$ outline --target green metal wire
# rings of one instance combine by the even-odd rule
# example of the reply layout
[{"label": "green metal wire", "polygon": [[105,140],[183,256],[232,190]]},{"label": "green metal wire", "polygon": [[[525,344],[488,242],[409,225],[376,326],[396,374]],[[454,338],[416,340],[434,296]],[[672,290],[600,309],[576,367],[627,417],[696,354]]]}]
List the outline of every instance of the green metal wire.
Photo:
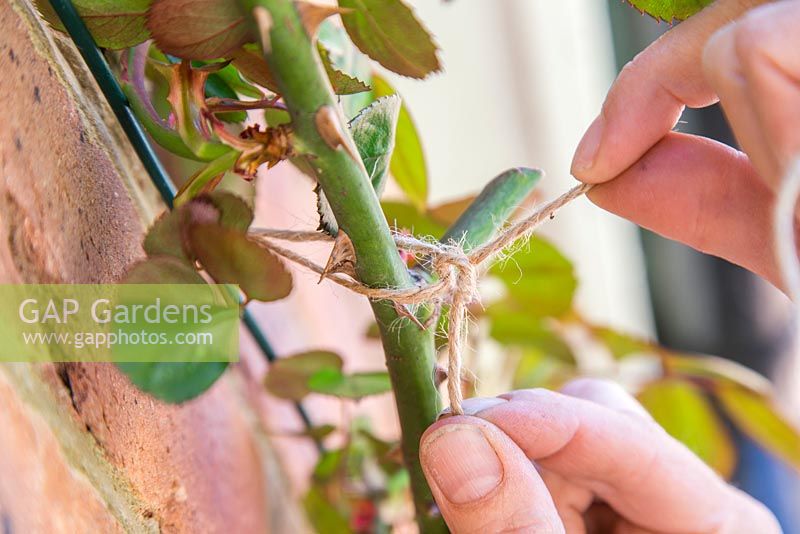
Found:
[{"label": "green metal wire", "polygon": [[70,0],[51,0],[51,4],[78,48],[126,134],[166,204],[172,209],[176,190],[163,166],[149,143],[141,126],[135,117],[122,90],[108,64]]},{"label": "green metal wire", "polygon": [[[117,80],[100,50],[70,0],[50,0],[52,6],[77,47],[107,100],[133,147],[158,190],[163,200],[171,209],[174,205],[176,189],[135,116]],[[261,351],[269,362],[273,362],[277,357],[268,340],[249,310],[243,312],[243,321]],[[313,426],[307,413],[301,404],[297,403],[295,408],[307,429]],[[322,447],[317,440],[317,447]]]}]

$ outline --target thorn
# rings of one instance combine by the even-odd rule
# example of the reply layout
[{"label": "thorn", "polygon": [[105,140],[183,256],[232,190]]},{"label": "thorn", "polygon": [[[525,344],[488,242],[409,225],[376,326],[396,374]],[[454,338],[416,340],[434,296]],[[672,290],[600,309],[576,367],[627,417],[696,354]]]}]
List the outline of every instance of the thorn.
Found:
[{"label": "thorn", "polygon": [[351,9],[323,5],[305,1],[296,1],[295,5],[303,25],[308,35],[313,39],[316,35],[318,29],[321,23],[327,18],[336,14],[346,13],[352,11]]},{"label": "thorn", "polygon": [[350,142],[342,129],[342,122],[336,110],[331,106],[321,106],[315,115],[315,122],[316,128],[325,143],[331,148],[335,150],[342,146],[354,161],[360,162],[360,158],[355,154]]},{"label": "thorn", "polygon": [[348,275],[355,279],[357,275],[355,271],[356,258],[354,248],[352,242],[347,234],[340,229],[335,238],[333,248],[323,271],[318,282],[319,284],[332,274],[337,273],[343,273]]},{"label": "thorn", "polygon": [[406,318],[410,320],[421,329],[425,330],[425,327],[413,313],[408,309],[406,305],[395,302],[394,305],[395,310],[400,317]]},{"label": "thorn", "polygon": [[253,10],[253,16],[258,27],[263,51],[267,53],[271,52],[271,43],[270,32],[273,25],[273,20],[268,10],[262,6],[256,6]]},{"label": "thorn", "polygon": [[446,382],[448,375],[447,370],[442,366],[437,364],[434,370],[434,384],[438,389],[445,380]]}]

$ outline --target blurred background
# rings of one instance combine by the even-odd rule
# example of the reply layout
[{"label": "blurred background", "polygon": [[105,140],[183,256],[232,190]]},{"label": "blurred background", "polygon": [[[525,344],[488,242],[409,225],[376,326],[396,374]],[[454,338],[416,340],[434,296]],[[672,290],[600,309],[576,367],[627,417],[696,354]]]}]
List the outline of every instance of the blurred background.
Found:
[{"label": "blurred background", "polygon": [[[574,183],[569,171],[572,154],[583,132],[599,111],[603,98],[621,67],[671,26],[646,17],[619,0],[500,0],[410,1],[440,46],[444,72],[422,82],[383,73],[397,88],[415,119],[427,157],[431,205],[476,193],[501,170],[517,166],[539,167],[547,173],[540,186],[540,198],[551,198],[567,190]],[[794,410],[800,403],[799,377],[792,323],[793,310],[786,298],[766,282],[722,260],[704,255],[641,230],[581,199],[566,208],[542,230],[574,264],[578,278],[577,307],[589,321],[656,341],[676,351],[717,355],[743,364],[774,380],[781,402]],[[349,366],[373,368],[381,356],[379,347],[348,327],[356,319],[368,325],[369,312],[360,300],[334,287],[315,286],[311,294],[302,288],[285,303],[258,307],[272,341],[285,353],[315,342],[347,353]],[[741,452],[733,481],[765,503],[779,516],[786,532],[800,532],[800,484],[796,473],[727,424]],[[270,208],[260,209],[262,225],[303,228],[314,221],[314,213],[274,206],[274,196],[309,196],[306,189],[297,189],[280,175],[296,172],[290,168],[263,177],[258,198]],[[708,136],[736,146],[718,106],[703,110],[687,110],[678,127],[682,131]],[[333,318],[319,303],[319,291],[352,312]],[[326,401],[309,399],[308,406],[319,418],[332,411]],[[388,407],[384,400],[367,400],[360,409],[380,413]],[[311,331],[295,318],[305,313],[307,324],[323,324]],[[391,422],[382,430],[389,435],[397,431]],[[263,199],[266,189],[272,199]]]}]

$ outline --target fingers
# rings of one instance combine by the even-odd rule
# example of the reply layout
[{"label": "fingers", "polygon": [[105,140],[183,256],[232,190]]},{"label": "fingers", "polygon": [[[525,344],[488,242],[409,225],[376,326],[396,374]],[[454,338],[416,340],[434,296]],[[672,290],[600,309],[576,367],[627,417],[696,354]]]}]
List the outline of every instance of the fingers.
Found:
[{"label": "fingers", "polygon": [[445,418],[431,426],[422,437],[420,455],[423,470],[445,520],[455,534],[517,531],[549,533],[563,533],[564,529],[549,493],[533,465],[515,443],[494,425],[483,420],[467,416]]},{"label": "fingers", "polygon": [[781,279],[773,255],[771,210],[774,196],[770,188],[759,179],[755,170],[744,154],[719,143],[703,138],[670,132],[639,161],[613,181],[594,187],[588,197],[599,206],[666,237],[682,242],[704,252],[727,259],[758,274],[780,287]]},{"label": "fingers", "polygon": [[727,119],[736,137],[738,144],[765,178],[778,174],[777,163],[770,148],[765,142],[762,127],[752,103],[752,96],[749,91],[738,57],[733,33],[734,23],[715,33],[709,41],[704,51],[703,62],[706,77],[714,88],[718,95]]},{"label": "fingers", "polygon": [[783,1],[754,9],[738,21],[723,28],[709,41],[704,54],[704,70],[709,81],[719,95],[724,109],[742,145],[760,172],[771,184],[776,185],[793,159],[800,155],[800,131],[797,127],[800,116],[800,58],[796,52],[800,46],[800,35],[797,31],[800,20],[800,1]]},{"label": "fingers", "polygon": [[652,417],[646,409],[619,384],[612,381],[593,378],[579,378],[570,381],[560,389],[563,394],[593,402],[621,412],[628,412],[652,421]]},{"label": "fingers", "polygon": [[587,131],[573,158],[572,173],[580,180],[596,183],[611,180],[635,162],[651,147],[675,126],[684,106],[703,107],[716,102],[716,94],[703,75],[701,57],[707,41],[714,32],[764,0],[720,0],[668,32],[639,55],[623,69],[610,91],[599,117]]},{"label": "fingers", "polygon": [[[735,508],[743,506],[764,522],[764,516],[754,512],[760,508],[754,502],[740,501],[733,491],[691,452],[646,418],[603,406],[581,399],[542,390],[521,390],[502,396],[508,401],[479,411],[477,416],[495,425],[512,439],[529,458],[546,470],[551,471],[590,489],[630,522],[640,527],[657,531],[722,531],[739,512]],[[760,527],[772,526],[761,522]]]}]

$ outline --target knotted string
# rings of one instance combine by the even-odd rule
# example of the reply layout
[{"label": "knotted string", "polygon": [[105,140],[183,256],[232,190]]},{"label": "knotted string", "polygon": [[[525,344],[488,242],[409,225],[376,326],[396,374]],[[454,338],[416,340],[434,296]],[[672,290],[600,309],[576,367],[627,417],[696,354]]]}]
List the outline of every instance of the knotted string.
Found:
[{"label": "knotted string", "polygon": [[293,251],[278,245],[275,241],[305,242],[320,241],[332,242],[333,238],[321,232],[255,229],[250,232],[265,248],[282,257],[298,264],[356,293],[374,300],[386,300],[402,305],[432,304],[436,306],[449,305],[448,320],[448,391],[451,413],[459,415],[464,413],[461,406],[463,399],[461,387],[462,365],[461,355],[467,336],[467,306],[478,299],[478,269],[492,261],[507,248],[517,241],[529,237],[543,222],[552,218],[557,210],[591,190],[592,184],[580,184],[556,199],[538,207],[528,216],[507,228],[490,241],[468,253],[457,243],[434,243],[404,234],[394,233],[393,238],[399,249],[429,258],[432,272],[438,276],[434,281],[407,288],[373,288],[342,274],[327,274],[324,267]]}]

